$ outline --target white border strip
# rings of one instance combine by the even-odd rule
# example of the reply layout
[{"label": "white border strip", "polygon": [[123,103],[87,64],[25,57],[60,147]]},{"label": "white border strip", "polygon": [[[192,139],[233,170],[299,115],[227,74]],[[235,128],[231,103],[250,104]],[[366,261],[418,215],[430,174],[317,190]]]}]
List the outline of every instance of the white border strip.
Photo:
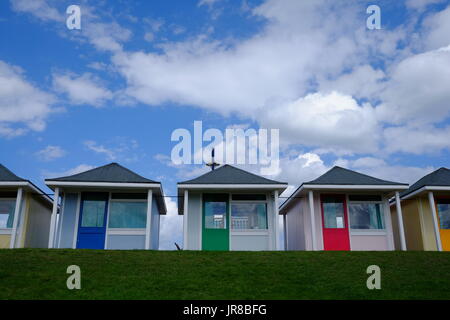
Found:
[{"label": "white border strip", "polygon": [[180,184],[179,183],[178,188],[183,189],[284,189],[288,187],[288,185],[286,184],[267,184],[263,185],[259,184]]},{"label": "white border strip", "polygon": [[67,187],[109,187],[132,188],[159,188],[162,186],[158,183],[121,183],[99,182],[81,182],[59,181],[54,181],[48,180],[44,183],[50,187],[66,186]]},{"label": "white border strip", "polygon": [[450,186],[425,186],[417,190],[402,197],[401,196],[401,200],[405,200],[410,198],[425,191],[450,191]]}]

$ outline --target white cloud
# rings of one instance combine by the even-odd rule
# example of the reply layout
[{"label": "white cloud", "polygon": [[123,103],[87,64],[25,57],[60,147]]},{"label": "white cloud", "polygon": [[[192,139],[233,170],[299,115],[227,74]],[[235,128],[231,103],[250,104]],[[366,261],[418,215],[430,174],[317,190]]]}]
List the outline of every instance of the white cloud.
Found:
[{"label": "white cloud", "polygon": [[103,154],[106,156],[107,160],[112,161],[116,159],[117,158],[116,153],[112,150],[107,148],[102,145],[97,144],[97,142],[90,140],[89,141],[85,141],[84,144],[88,149],[95,152],[96,153]]},{"label": "white cloud", "polygon": [[46,0],[11,0],[10,2],[13,10],[19,12],[29,13],[44,21],[56,21],[61,22],[65,21],[66,17],[65,12],[60,12],[55,8],[50,6]]},{"label": "white cloud", "polygon": [[85,73],[84,75],[78,76],[70,74],[53,74],[53,86],[58,92],[67,94],[72,104],[80,105],[83,104],[92,105],[98,107],[102,106],[107,101],[113,98],[113,93],[102,85],[100,80],[89,73]]},{"label": "white cloud", "polygon": [[421,126],[421,127],[407,126],[387,128],[384,132],[384,136],[386,145],[386,151],[390,153],[401,152],[415,154],[419,155],[437,153],[440,151],[445,149],[450,150],[450,126],[439,128],[429,125]]},{"label": "white cloud", "polygon": [[56,178],[61,177],[74,175],[82,172],[90,170],[94,168],[94,166],[89,165],[85,164],[81,164],[67,170],[56,172],[45,170],[43,172],[43,177],[46,178]]},{"label": "white cloud", "polygon": [[113,161],[134,162],[138,161],[145,157],[145,153],[139,149],[139,145],[136,140],[123,137],[116,137],[107,142],[107,146],[104,145],[92,140],[88,140],[83,143],[87,149],[92,151],[98,154],[105,156],[107,161]]},{"label": "white cloud", "polygon": [[[0,61],[0,134],[11,137],[23,134],[28,129],[40,131],[45,128],[47,116],[54,111],[52,106],[56,101],[55,97],[39,89],[27,80],[23,71],[19,68]],[[20,125],[21,127],[12,127],[13,124]]]},{"label": "white cloud", "polygon": [[167,209],[167,215],[162,215],[160,222],[160,239],[159,250],[175,250],[176,248],[174,243],[176,242],[180,247],[183,247],[183,240],[182,236],[183,232],[183,216],[179,216],[178,213],[177,202],[171,198],[167,197],[165,198]]},{"label": "white cloud", "polygon": [[323,148],[329,149],[336,153],[346,153],[354,151],[361,152],[377,152],[379,126],[375,117],[375,110],[368,104],[361,106],[350,96],[343,95],[335,92],[326,95],[319,93],[310,94],[292,103],[275,107],[261,111],[260,122],[263,127],[279,128],[281,137],[292,144],[301,144],[309,146],[319,145]]},{"label": "white cloud", "polygon": [[441,3],[447,0],[407,0],[406,2],[406,6],[410,8],[418,10],[422,10],[424,9],[429,5]]},{"label": "white cloud", "polygon": [[[81,40],[86,40],[93,45],[99,50],[106,51],[122,51],[122,44],[130,39],[132,34],[130,30],[122,27],[115,21],[107,22],[103,22],[101,17],[97,14],[93,8],[87,5],[81,4],[81,16],[82,22],[80,32],[72,32],[69,34],[65,32],[59,33],[63,36]],[[65,24],[67,16],[64,10],[60,12],[55,7],[57,1],[43,0],[11,0],[11,7],[15,12],[28,13],[41,20],[47,22],[57,22],[60,30],[67,31]]]},{"label": "white cloud", "polygon": [[413,183],[427,174],[435,170],[432,166],[422,167],[418,167],[398,165],[394,165],[386,163],[385,160],[372,157],[367,157],[354,160],[346,160],[347,168],[382,179],[403,183]]},{"label": "white cloud", "polygon": [[220,1],[221,0],[200,0],[197,5],[200,6],[206,6],[210,7]]},{"label": "white cloud", "polygon": [[62,148],[59,146],[55,146],[49,145],[43,149],[40,150],[35,153],[38,158],[43,161],[51,161],[62,157],[66,155],[67,152]]},{"label": "white cloud", "polygon": [[425,28],[425,40],[426,46],[430,49],[436,49],[450,45],[450,5],[444,10],[428,16],[424,21],[423,25]]},{"label": "white cloud", "polygon": [[378,115],[383,121],[395,123],[407,123],[421,124],[444,120],[450,113],[449,103],[450,97],[449,82],[450,84],[450,46],[447,48],[431,51],[409,57],[402,61],[394,68],[386,90],[381,96],[384,102],[377,110]]}]

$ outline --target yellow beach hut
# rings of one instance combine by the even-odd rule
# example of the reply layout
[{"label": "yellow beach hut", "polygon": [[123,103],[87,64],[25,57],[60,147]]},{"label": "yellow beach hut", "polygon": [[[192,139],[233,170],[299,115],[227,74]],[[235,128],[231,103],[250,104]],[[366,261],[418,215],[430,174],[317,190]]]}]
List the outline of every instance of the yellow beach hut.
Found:
[{"label": "yellow beach hut", "polygon": [[28,180],[20,178],[4,166],[0,164],[0,248],[47,247],[52,205],[52,199],[46,195],[38,187]]},{"label": "yellow beach hut", "polygon": [[[450,251],[450,170],[446,168],[441,168],[421,178],[407,190],[401,194],[401,202],[407,250],[444,251]],[[394,239],[397,248],[399,246],[399,234],[395,232]],[[391,208],[393,216],[397,215],[394,205]],[[394,224],[398,220],[394,218],[392,220]]]}]

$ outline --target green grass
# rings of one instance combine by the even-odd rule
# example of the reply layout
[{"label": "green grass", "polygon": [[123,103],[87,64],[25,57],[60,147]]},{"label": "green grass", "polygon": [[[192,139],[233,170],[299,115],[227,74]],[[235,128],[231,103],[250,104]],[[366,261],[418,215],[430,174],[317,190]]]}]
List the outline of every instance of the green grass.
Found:
[{"label": "green grass", "polygon": [[[228,299],[450,299],[450,254],[442,252],[200,252],[64,250],[16,249],[12,250],[0,250],[0,299]],[[368,290],[366,286],[366,267],[374,264],[380,266],[382,290]],[[80,266],[82,290],[68,290],[66,286],[66,268],[72,264]]]}]

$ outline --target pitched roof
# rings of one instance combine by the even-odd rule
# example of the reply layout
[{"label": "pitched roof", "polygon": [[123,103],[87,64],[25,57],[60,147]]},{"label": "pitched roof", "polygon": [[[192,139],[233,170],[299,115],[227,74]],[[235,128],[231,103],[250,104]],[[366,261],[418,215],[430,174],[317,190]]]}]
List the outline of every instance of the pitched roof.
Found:
[{"label": "pitched roof", "polygon": [[450,169],[444,168],[446,167],[441,167],[441,168],[425,176],[420,179],[415,183],[407,190],[401,193],[401,198],[409,194],[426,186],[437,186],[450,187]]},{"label": "pitched roof", "polygon": [[116,163],[110,163],[110,164],[95,168],[84,172],[69,176],[50,179],[46,179],[46,181],[58,181],[81,182],[100,182],[123,183],[160,183],[155,181],[145,178],[126,168]]},{"label": "pitched roof", "polygon": [[384,180],[367,175],[337,166],[335,166],[327,172],[316,179],[309,182],[302,183],[304,185],[407,185],[407,184]]},{"label": "pitched roof", "polygon": [[223,166],[202,175],[194,179],[177,183],[180,184],[253,184],[257,185],[268,184],[286,184],[286,183],[273,180],[265,178],[230,165],[223,165]]},{"label": "pitched roof", "polygon": [[28,181],[24,179],[19,177],[12,172],[4,166],[1,163],[0,166],[0,181],[19,182],[21,182]]}]

